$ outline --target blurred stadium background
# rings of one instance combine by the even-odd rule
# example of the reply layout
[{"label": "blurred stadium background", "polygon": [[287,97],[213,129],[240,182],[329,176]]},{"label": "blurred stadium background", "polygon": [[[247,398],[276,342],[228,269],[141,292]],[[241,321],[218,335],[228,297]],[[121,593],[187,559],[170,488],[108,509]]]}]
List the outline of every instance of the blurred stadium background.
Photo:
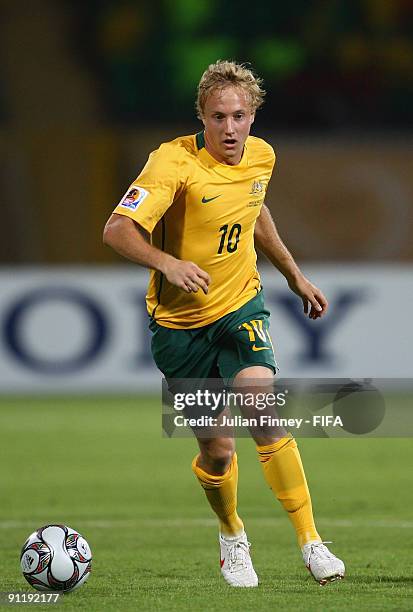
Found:
[{"label": "blurred stadium background", "polygon": [[303,1],[284,3],[259,2],[252,10],[248,2],[222,4],[216,1],[166,0],[159,2],[129,0],[76,2],[43,0],[33,3],[1,1],[0,120],[2,211],[3,229],[0,250],[2,289],[0,312],[2,329],[0,384],[5,391],[73,389],[123,391],[152,385],[159,378],[150,358],[143,297],[147,273],[129,265],[101,243],[102,225],[158,143],[201,128],[194,114],[194,96],[199,76],[207,64],[223,56],[251,62],[268,89],[267,100],[253,128],[273,145],[279,157],[267,202],[291,251],[329,296],[333,310],[322,326],[306,325],[294,309],[300,306],[275,272],[264,272],[264,284],[273,315],[273,329],[283,376],[412,376],[410,311],[412,302],[413,218],[413,2],[409,0]]},{"label": "blurred stadium background", "polygon": [[[413,0],[295,0],[286,3],[206,0],[89,0],[81,3],[68,0],[0,0],[0,146],[3,232],[0,243],[0,401],[5,464],[11,471],[4,481],[12,492],[2,514],[3,525],[17,516],[16,544],[26,536],[26,527],[45,516],[42,505],[33,513],[20,510],[24,492],[17,487],[19,466],[26,465],[27,451],[17,451],[29,434],[18,416],[23,405],[48,420],[50,400],[41,401],[46,394],[67,394],[57,402],[63,416],[53,431],[59,432],[74,395],[112,394],[114,408],[122,401],[119,394],[155,393],[153,421],[159,420],[160,377],[151,361],[144,303],[146,273],[120,259],[101,244],[102,229],[107,217],[158,143],[201,129],[193,108],[197,81],[208,63],[224,57],[249,62],[264,79],[268,95],[252,132],[268,140],[276,150],[278,161],[267,201],[283,238],[299,262],[331,300],[331,311],[324,321],[312,325],[299,316],[300,305],[277,274],[261,264],[281,371],[284,376],[371,377],[413,378],[411,313],[413,301]],[[379,453],[374,451],[366,465],[368,486]],[[164,440],[164,457],[156,457],[161,470],[169,454]],[[85,516],[76,508],[76,527],[80,530]],[[63,505],[51,502],[50,516]],[[173,491],[162,503],[173,506]],[[202,503],[195,490],[190,503]],[[352,495],[350,482],[341,492]],[[32,418],[26,422],[40,435]],[[397,463],[405,461],[402,450]]]}]

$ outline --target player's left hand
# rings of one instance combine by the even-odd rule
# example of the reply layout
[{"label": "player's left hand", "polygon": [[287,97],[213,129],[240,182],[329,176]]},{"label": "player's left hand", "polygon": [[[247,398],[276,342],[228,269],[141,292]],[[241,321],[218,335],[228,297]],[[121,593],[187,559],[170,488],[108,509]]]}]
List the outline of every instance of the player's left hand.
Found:
[{"label": "player's left hand", "polygon": [[326,312],[328,308],[328,302],[321,290],[314,285],[307,279],[303,275],[297,279],[292,280],[288,283],[291,290],[295,293],[302,299],[304,314],[308,316],[311,319],[321,318]]}]

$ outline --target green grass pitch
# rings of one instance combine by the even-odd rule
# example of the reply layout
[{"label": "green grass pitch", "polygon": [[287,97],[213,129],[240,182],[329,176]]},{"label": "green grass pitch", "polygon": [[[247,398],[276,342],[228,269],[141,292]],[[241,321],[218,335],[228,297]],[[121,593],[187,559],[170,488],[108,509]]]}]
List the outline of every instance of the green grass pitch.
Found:
[{"label": "green grass pitch", "polygon": [[[83,588],[63,597],[58,609],[96,611],[176,610],[185,611],[233,611],[302,610],[310,611],[377,610],[411,610],[413,606],[412,539],[413,522],[412,451],[412,439],[304,439],[299,443],[312,493],[314,508],[321,536],[334,542],[331,548],[347,563],[346,580],[319,588],[303,566],[291,525],[265,484],[252,441],[245,439],[237,441],[240,468],[239,509],[245,523],[260,584],[259,589],[230,589],[219,576],[217,528],[203,494],[189,467],[197,446],[192,439],[168,439],[161,436],[160,399],[144,397],[4,399],[0,400],[0,591],[32,591],[19,571],[19,550],[28,534],[44,524],[56,522],[70,524],[87,538],[94,554],[92,576]],[[40,610],[50,610],[50,606],[35,606]]]}]

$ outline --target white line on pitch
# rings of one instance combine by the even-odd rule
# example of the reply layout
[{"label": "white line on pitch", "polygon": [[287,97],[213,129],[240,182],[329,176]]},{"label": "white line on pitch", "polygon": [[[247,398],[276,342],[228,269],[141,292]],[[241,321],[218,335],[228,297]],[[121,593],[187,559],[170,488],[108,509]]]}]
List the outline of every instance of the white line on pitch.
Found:
[{"label": "white line on pitch", "polygon": [[[187,526],[202,527],[207,527],[216,526],[217,522],[215,518],[204,518],[148,519],[144,518],[127,520],[123,519],[105,520],[93,520],[83,519],[79,517],[68,523],[75,523],[83,528],[97,528],[108,529],[113,528],[166,527],[183,527]],[[413,529],[413,521],[398,521],[382,519],[375,520],[361,519],[340,519],[318,518],[316,522],[326,526],[345,528],[363,528],[404,529]],[[6,520],[0,521],[0,529],[9,529],[27,527],[35,529],[41,526],[42,520],[36,518],[31,520]],[[285,518],[257,517],[247,519],[248,524],[266,525],[276,527],[285,525]]]}]

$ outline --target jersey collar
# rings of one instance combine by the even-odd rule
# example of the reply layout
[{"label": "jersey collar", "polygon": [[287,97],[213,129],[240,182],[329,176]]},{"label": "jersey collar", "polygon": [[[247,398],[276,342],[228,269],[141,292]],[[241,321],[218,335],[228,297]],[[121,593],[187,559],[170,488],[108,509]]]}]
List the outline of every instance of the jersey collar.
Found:
[{"label": "jersey collar", "polygon": [[248,137],[244,147],[243,155],[238,165],[232,165],[224,164],[218,161],[206,150],[205,143],[205,139],[204,130],[195,135],[197,149],[199,157],[208,167],[212,168],[221,175],[232,178],[234,175],[238,175],[240,170],[245,169],[248,165],[248,145],[247,147]]}]

